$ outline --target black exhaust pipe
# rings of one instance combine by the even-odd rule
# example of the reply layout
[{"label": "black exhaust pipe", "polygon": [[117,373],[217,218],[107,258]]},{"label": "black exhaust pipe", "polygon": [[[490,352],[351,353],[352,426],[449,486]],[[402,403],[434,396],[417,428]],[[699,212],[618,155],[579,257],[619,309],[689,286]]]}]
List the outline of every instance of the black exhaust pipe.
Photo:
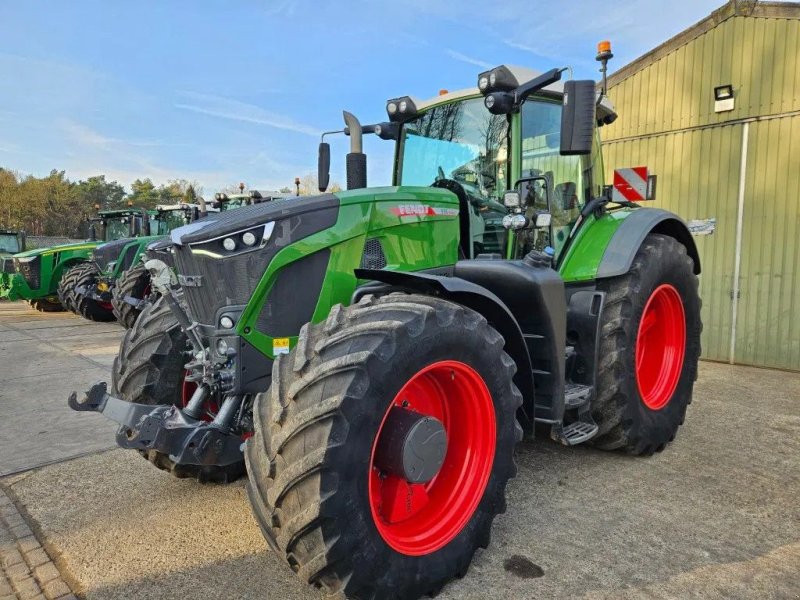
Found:
[{"label": "black exhaust pipe", "polygon": [[350,134],[351,151],[346,157],[346,166],[347,190],[358,189],[367,187],[367,160],[366,156],[363,152],[362,128],[360,123],[356,117],[351,113],[343,111],[344,120]]}]

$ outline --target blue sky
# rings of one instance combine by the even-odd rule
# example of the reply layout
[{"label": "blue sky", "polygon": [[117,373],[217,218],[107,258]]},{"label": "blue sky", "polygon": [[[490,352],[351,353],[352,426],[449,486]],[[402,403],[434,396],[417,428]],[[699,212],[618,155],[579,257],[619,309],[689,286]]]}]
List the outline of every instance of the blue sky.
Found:
[{"label": "blue sky", "polygon": [[[4,0],[0,8],[0,166],[37,175],[64,168],[72,179],[103,173],[127,186],[137,177],[151,177],[157,184],[176,177],[199,181],[206,196],[240,181],[259,189],[276,189],[315,169],[319,132],[342,127],[341,109],[353,111],[364,123],[385,120],[385,99],[407,94],[431,98],[442,88],[453,90],[473,86],[480,70],[506,62],[541,69],[571,65],[577,78],[596,77],[595,46],[600,39],[612,39],[615,55],[612,71],[701,19],[723,3],[719,0],[638,0],[616,3],[576,0],[568,2],[445,0],[348,0],[176,1]],[[366,140],[370,186],[390,182],[390,145],[373,138]],[[332,141],[332,176],[342,182],[346,137]]]}]

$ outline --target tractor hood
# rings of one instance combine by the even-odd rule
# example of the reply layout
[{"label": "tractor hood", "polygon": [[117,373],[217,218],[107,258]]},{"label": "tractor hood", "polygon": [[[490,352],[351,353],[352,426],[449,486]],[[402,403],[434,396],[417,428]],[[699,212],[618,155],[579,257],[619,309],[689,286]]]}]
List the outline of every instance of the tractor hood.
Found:
[{"label": "tractor hood", "polygon": [[92,252],[92,260],[97,264],[101,271],[105,270],[109,263],[118,259],[126,245],[136,238],[123,238],[98,245]]},{"label": "tractor hood", "polygon": [[93,248],[102,242],[96,242],[90,241],[88,242],[84,242],[58,245],[45,248],[35,249],[30,250],[14,255],[17,258],[23,258],[47,255],[65,251],[88,249]]},{"label": "tractor hood", "polygon": [[295,197],[247,206],[232,211],[219,213],[212,219],[204,219],[176,229],[171,232],[171,239],[173,243],[179,246],[214,240],[273,221],[299,217],[308,213],[338,207],[339,203],[338,197],[332,194],[323,194],[318,196],[308,197]]}]

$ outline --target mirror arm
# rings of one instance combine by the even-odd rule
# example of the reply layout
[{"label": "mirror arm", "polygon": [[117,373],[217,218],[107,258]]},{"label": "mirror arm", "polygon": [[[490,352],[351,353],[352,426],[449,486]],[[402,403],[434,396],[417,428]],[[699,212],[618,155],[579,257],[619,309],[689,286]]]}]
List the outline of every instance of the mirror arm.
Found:
[{"label": "mirror arm", "polygon": [[521,85],[513,91],[515,106],[521,106],[530,95],[556,82],[560,81],[562,73],[568,69],[566,68],[555,68],[548,71],[528,82]]}]

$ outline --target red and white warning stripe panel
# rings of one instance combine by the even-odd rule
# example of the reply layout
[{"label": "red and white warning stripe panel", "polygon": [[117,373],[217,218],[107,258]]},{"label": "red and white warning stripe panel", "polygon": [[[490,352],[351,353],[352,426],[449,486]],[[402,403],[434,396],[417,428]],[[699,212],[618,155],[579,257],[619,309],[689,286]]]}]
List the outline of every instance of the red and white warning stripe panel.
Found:
[{"label": "red and white warning stripe panel", "polygon": [[614,176],[612,196],[612,201],[626,201],[635,202],[654,199],[655,181],[655,176],[650,176],[646,166],[616,169],[614,172]]}]

